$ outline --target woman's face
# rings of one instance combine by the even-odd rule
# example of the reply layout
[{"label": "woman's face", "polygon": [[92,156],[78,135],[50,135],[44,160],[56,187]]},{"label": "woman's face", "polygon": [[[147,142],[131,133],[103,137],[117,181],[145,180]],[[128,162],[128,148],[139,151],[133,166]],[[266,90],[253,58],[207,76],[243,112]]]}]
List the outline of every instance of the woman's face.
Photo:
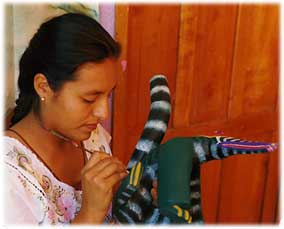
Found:
[{"label": "woman's face", "polygon": [[42,110],[42,118],[47,127],[56,131],[73,140],[81,141],[89,138],[91,133],[99,122],[107,118],[109,114],[109,97],[111,93],[116,85],[117,81],[118,65],[116,60],[112,59],[107,59],[100,63],[88,62],[79,67],[75,74],[77,80],[64,83],[61,89],[52,95],[49,100],[46,100],[46,107],[43,103]]}]

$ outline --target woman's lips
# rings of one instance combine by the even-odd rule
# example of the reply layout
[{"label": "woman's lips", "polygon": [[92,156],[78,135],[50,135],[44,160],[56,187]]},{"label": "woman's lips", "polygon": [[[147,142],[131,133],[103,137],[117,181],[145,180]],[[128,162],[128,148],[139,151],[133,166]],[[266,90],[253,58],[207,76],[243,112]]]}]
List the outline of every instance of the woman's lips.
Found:
[{"label": "woman's lips", "polygon": [[85,125],[86,128],[91,131],[97,128],[97,124],[89,124]]}]

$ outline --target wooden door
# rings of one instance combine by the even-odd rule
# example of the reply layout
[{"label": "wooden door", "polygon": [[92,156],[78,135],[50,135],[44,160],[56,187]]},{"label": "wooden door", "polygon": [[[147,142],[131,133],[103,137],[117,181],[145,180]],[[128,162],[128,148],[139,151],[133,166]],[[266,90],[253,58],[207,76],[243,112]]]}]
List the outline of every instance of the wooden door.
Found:
[{"label": "wooden door", "polygon": [[[278,142],[278,123],[279,45],[279,5],[255,5],[241,4],[221,5],[175,4],[177,5],[116,5],[116,38],[122,45],[123,51],[120,59],[128,65],[122,75],[115,93],[114,102],[113,151],[124,163],[128,161],[139,138],[147,118],[150,106],[149,81],[152,75],[160,73],[167,75],[171,92],[172,112],[170,123],[164,141],[176,136],[213,135],[222,135],[261,141],[269,141]],[[201,170],[202,206],[205,223],[254,223],[261,222],[268,223],[275,222],[277,207],[279,182],[278,151],[265,155],[251,155],[229,158],[223,161],[216,161],[205,164]]]}]

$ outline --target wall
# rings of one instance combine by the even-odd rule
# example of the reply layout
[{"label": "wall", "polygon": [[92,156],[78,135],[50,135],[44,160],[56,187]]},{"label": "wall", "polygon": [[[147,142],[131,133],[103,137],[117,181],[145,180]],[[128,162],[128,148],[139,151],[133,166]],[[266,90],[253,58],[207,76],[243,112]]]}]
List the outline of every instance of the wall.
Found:
[{"label": "wall", "polygon": [[[113,153],[127,164],[140,137],[149,112],[150,102],[149,80],[155,74],[161,73],[167,76],[171,93],[172,113],[168,128],[163,141],[179,136],[219,135],[266,142],[278,142],[279,128],[279,12],[279,4],[178,4],[166,5],[162,4],[150,5],[129,4],[116,6],[116,31],[118,40],[123,46],[122,60],[127,60],[127,70],[122,73],[115,95],[114,110]],[[279,150],[268,154],[239,156],[233,157],[220,161],[211,162],[201,166],[202,207],[206,223],[260,223],[275,222],[279,189]]]}]

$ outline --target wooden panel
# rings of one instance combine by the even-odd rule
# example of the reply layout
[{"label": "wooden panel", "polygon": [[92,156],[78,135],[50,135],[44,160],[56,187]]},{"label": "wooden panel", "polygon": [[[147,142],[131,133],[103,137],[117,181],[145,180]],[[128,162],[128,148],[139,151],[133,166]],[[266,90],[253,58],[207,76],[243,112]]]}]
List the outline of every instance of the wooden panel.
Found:
[{"label": "wooden panel", "polygon": [[[112,136],[114,140],[112,143],[112,148],[113,154],[126,164],[127,162],[127,154],[125,150],[125,146],[127,143],[127,132],[123,130],[127,120],[127,86],[126,88],[127,82],[126,74],[128,69],[126,67],[126,71],[122,72],[122,71],[118,73],[119,80],[116,89],[114,93],[113,106],[113,123]],[[125,4],[125,5],[116,4],[116,10],[115,8],[116,16],[115,24],[116,28],[116,40],[120,42],[122,50],[121,56],[119,61],[123,61],[126,63],[127,54],[128,30],[128,16],[129,6]]]},{"label": "wooden panel", "polygon": [[220,186],[221,178],[220,180],[221,174],[221,161],[211,161],[201,166],[201,191],[202,195],[201,199],[202,205],[202,210],[205,224],[217,223],[217,220],[219,201]]},{"label": "wooden panel", "polygon": [[[270,113],[259,113],[256,115],[248,115],[237,119],[233,119],[226,121],[222,121],[211,123],[203,124],[196,124],[190,128],[186,128],[181,127],[181,128],[168,129],[164,138],[163,142],[168,140],[171,138],[179,136],[187,136],[206,135],[210,135],[214,136],[219,135],[230,136],[234,136],[238,138],[245,138],[253,140],[253,139],[257,140],[258,133],[271,132],[278,129],[278,121],[274,114]],[[259,125],[260,122],[263,125]]]},{"label": "wooden panel", "polygon": [[265,181],[267,170],[267,155],[246,155],[233,158],[229,158],[222,162],[222,175],[221,190],[218,215],[218,221],[222,223],[254,223],[259,222],[265,185]]},{"label": "wooden panel", "polygon": [[198,29],[197,25],[198,15],[198,5],[182,5],[181,10],[180,32],[179,39],[178,61],[178,65],[176,83],[175,104],[175,108],[172,115],[173,117],[173,128],[185,127],[189,127],[189,120],[191,107],[193,83],[194,63],[195,59],[196,45],[195,41],[197,36]]},{"label": "wooden panel", "polygon": [[196,42],[197,51],[196,56],[194,78],[194,85],[192,96],[192,107],[190,121],[191,123],[202,122],[207,122],[213,120],[225,119],[227,115],[227,108],[231,68],[231,56],[232,56],[237,7],[233,5],[225,5],[214,7],[211,5],[200,7],[198,27],[199,27],[199,31]]},{"label": "wooden panel", "polygon": [[276,213],[275,216],[275,220],[274,220],[276,224],[279,224],[281,219],[280,213],[281,209],[280,210],[281,206],[279,205],[280,199],[279,197],[280,193],[278,193],[277,197],[278,197],[277,201],[276,210],[275,209]]},{"label": "wooden panel", "polygon": [[[261,215],[263,203],[265,187],[267,178],[269,154],[260,154],[258,155],[243,155],[232,157],[222,161],[222,178],[220,192],[220,198],[218,216],[218,221],[221,223],[257,223],[261,221]],[[269,142],[272,140],[272,133],[266,132],[255,134],[252,140],[264,141]]]},{"label": "wooden panel", "polygon": [[230,110],[230,117],[236,117],[255,112],[264,112],[275,111],[275,107],[278,95],[278,64],[279,22],[279,7],[276,5],[240,5],[238,27],[236,38],[236,46],[232,82],[232,86]]},{"label": "wooden panel", "polygon": [[[176,89],[177,93],[176,99],[180,105],[175,115],[175,119],[179,120],[179,116],[183,117],[186,115],[190,115],[188,122],[193,123],[208,122],[214,120],[226,119],[227,115],[228,99],[230,81],[232,56],[233,50],[235,29],[237,14],[237,5],[201,5],[198,7],[189,7],[183,10],[187,12],[182,23],[188,23],[188,17],[190,25],[184,25],[181,40],[179,61],[182,61],[181,66],[186,68],[184,61],[190,69],[179,68],[178,76],[178,86],[182,85],[184,81],[188,87],[182,86],[182,90]],[[190,113],[184,114],[184,104],[189,104],[186,100],[190,101],[190,107],[187,107],[187,112],[190,108]],[[185,89],[187,97],[183,97]],[[197,22],[192,18],[197,17]],[[191,34],[192,38],[188,39]]]},{"label": "wooden panel", "polygon": [[[279,178],[280,170],[279,161],[280,163],[279,156],[279,149],[269,154],[269,158],[268,171],[267,176],[266,185],[262,210],[262,216],[261,221],[264,223],[270,223],[274,222],[276,217],[277,217],[277,205],[278,200],[279,188]],[[272,141],[278,143],[279,143],[279,138],[278,131],[274,131]]]}]

